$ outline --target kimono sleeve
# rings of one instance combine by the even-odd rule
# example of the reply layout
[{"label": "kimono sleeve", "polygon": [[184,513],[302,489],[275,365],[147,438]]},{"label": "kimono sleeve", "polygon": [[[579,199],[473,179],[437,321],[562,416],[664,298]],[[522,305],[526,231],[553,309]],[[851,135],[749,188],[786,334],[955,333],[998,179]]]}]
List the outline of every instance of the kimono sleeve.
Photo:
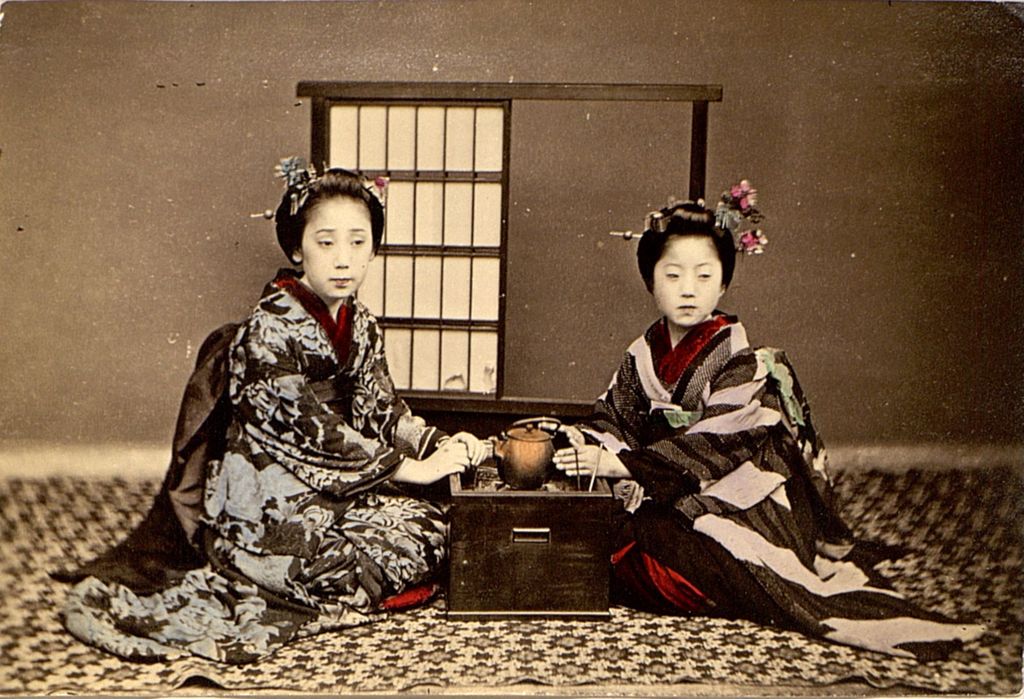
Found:
[{"label": "kimono sleeve", "polygon": [[397,393],[387,363],[383,338],[375,321],[371,319],[365,333],[370,344],[369,360],[364,363],[358,375],[358,381],[353,401],[353,420],[361,431],[378,434],[402,454],[416,458],[422,458],[432,452],[445,434],[436,428],[427,425],[421,417],[413,415],[409,407]]},{"label": "kimono sleeve", "polygon": [[613,452],[624,450],[635,450],[641,448],[640,436],[645,415],[649,413],[651,405],[638,380],[634,357],[628,353],[613,377],[608,389],[597,401],[593,413],[587,420],[576,425],[586,436],[591,443],[596,443]]},{"label": "kimono sleeve", "polygon": [[342,492],[356,484],[388,476],[402,457],[382,440],[362,433],[317,397],[303,368],[303,361],[310,361],[298,339],[291,337],[285,320],[256,317],[241,328],[232,347],[230,392],[236,413],[248,437],[303,480],[332,492]]},{"label": "kimono sleeve", "polygon": [[[784,481],[788,470],[783,462],[753,465],[752,461],[762,462],[761,455],[772,451],[763,448],[771,436],[771,429],[784,424],[777,397],[770,389],[766,369],[752,351],[745,351],[733,356],[711,380],[705,392],[702,412],[691,424],[672,427],[668,413],[654,413],[651,422],[664,421],[660,429],[651,429],[652,438],[638,448],[619,452],[618,456],[637,482],[644,488],[644,494],[657,502],[674,502],[677,498],[697,491],[744,467],[743,481],[762,477],[766,482],[764,487]],[[779,472],[773,472],[776,464]]]}]

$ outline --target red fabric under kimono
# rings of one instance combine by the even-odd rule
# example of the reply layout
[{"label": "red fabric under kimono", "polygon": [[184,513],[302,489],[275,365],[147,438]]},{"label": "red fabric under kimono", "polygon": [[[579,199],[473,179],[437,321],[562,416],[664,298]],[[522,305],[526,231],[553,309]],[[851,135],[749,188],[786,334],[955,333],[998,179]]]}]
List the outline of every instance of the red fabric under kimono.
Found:
[{"label": "red fabric under kimono", "polygon": [[[442,434],[411,414],[388,375],[382,335],[375,319],[357,299],[343,305],[337,317],[289,271],[269,284],[258,304],[229,340],[218,333],[217,352],[203,357],[219,367],[200,376],[224,380],[189,386],[206,400],[185,404],[179,425],[210,424],[194,411],[219,414],[217,434],[203,431],[196,437],[208,444],[194,470],[184,475],[175,459],[165,487],[188,480],[203,496],[184,517],[167,503],[173,493],[165,491],[141,532],[162,531],[172,540],[196,545],[195,555],[168,560],[177,570],[149,575],[132,569],[127,575],[107,557],[61,577],[81,581],[69,592],[63,612],[65,626],[81,640],[129,659],[170,658],[186,653],[231,663],[251,662],[293,640],[382,618],[383,613],[423,603],[437,592],[435,580],[445,561],[447,528],[443,510],[389,480],[403,457],[421,458],[433,450]],[[159,526],[170,516],[180,519],[181,527]],[[159,556],[146,560],[160,566]]]},{"label": "red fabric under kimono", "polygon": [[780,350],[750,347],[743,326],[733,317],[720,314],[694,327],[672,348],[663,318],[634,341],[590,419],[578,425],[588,439],[615,453],[632,476],[614,484],[623,506],[614,571],[616,588],[633,604],[670,613],[707,613],[769,624],[892,655],[930,660],[983,633],[980,625],[963,624],[920,608],[896,592],[876,568],[877,550],[855,544],[834,503],[825,450],[813,426],[810,411],[791,364]]}]

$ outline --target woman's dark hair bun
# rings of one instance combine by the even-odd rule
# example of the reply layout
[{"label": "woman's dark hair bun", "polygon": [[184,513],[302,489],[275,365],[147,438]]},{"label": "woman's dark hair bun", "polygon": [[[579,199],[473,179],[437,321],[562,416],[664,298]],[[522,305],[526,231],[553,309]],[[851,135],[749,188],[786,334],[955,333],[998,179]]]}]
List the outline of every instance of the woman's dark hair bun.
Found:
[{"label": "woman's dark hair bun", "polygon": [[723,283],[726,287],[731,283],[735,267],[736,255],[735,245],[730,233],[716,226],[716,218],[715,213],[696,202],[687,201],[671,205],[654,213],[649,216],[647,226],[639,242],[637,253],[639,271],[649,292],[653,292],[654,268],[663,255],[666,243],[673,236],[701,236],[710,238],[715,247],[722,265]]},{"label": "woman's dark hair bun", "polygon": [[276,233],[279,245],[290,262],[294,264],[294,252],[301,248],[303,231],[312,213],[319,204],[334,198],[349,198],[361,201],[367,206],[370,215],[372,244],[374,252],[378,250],[383,238],[384,224],[384,208],[378,197],[364,185],[361,177],[355,173],[344,169],[334,168],[328,170],[322,175],[310,181],[306,187],[305,198],[292,214],[294,189],[290,187],[285,193],[275,213]]}]

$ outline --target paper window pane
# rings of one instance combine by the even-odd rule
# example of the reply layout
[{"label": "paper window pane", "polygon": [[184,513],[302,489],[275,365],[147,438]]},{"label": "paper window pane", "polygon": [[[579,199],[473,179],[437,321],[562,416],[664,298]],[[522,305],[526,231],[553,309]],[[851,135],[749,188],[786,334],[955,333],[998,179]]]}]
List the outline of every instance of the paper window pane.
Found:
[{"label": "paper window pane", "polygon": [[475,258],[472,263],[473,272],[472,281],[472,318],[478,320],[497,320],[499,307],[500,275],[500,261],[496,258]]},{"label": "paper window pane", "polygon": [[443,331],[441,341],[441,390],[460,391],[465,391],[469,389],[469,373],[470,369],[469,356],[469,333],[465,331]]},{"label": "paper window pane", "polygon": [[439,390],[439,346],[440,334],[438,330],[415,329],[413,333],[413,347],[412,388],[418,390]]},{"label": "paper window pane", "polygon": [[442,183],[432,182],[418,182],[415,186],[415,244],[442,244],[443,213],[444,209],[444,188]]},{"label": "paper window pane", "polygon": [[370,263],[366,275],[357,295],[360,301],[376,316],[383,315],[384,287],[384,271],[385,257],[378,254]]},{"label": "paper window pane", "polygon": [[409,107],[394,106],[389,108],[388,125],[388,168],[392,170],[415,170],[415,162],[416,107]]},{"label": "paper window pane", "polygon": [[413,244],[413,236],[414,184],[410,182],[399,182],[391,181],[387,188],[386,227],[385,243],[396,245]]},{"label": "paper window pane", "polygon": [[444,244],[449,245],[472,245],[473,197],[473,183],[447,183],[445,187],[444,200],[445,211],[444,220]]},{"label": "paper window pane", "polygon": [[[369,105],[339,105],[330,107],[330,165],[356,170],[502,172],[504,161],[504,109],[500,107]],[[443,256],[420,249],[415,256],[393,254],[377,256],[371,263],[358,297],[375,315],[394,318],[498,321],[500,306],[500,259],[495,257]],[[385,244],[402,246],[435,245],[501,248],[503,184],[486,182],[392,182],[389,186]],[[396,387],[403,390],[496,392],[499,332],[492,330],[453,328],[388,328],[384,330],[385,349]]]},{"label": "paper window pane", "polygon": [[472,332],[470,342],[470,369],[469,386],[470,390],[475,392],[492,393],[496,392],[497,342],[497,333],[489,331],[483,332]]},{"label": "paper window pane", "polygon": [[359,112],[359,168],[363,170],[381,170],[386,167],[387,135],[387,108],[382,106],[362,106]]},{"label": "paper window pane", "polygon": [[445,109],[441,107],[419,107],[418,111],[417,136],[417,170],[442,170],[444,166],[444,143]]},{"label": "paper window pane", "polygon": [[477,108],[476,117],[475,170],[480,171],[501,171],[503,163],[503,110],[499,108]]},{"label": "paper window pane", "polygon": [[473,171],[474,155],[474,108],[448,107],[446,118],[445,151],[445,170],[469,172]]},{"label": "paper window pane", "polygon": [[395,317],[410,317],[412,312],[413,268],[413,261],[411,257],[402,255],[390,255],[385,258],[386,275],[383,281],[386,303],[385,301],[384,315]]},{"label": "paper window pane", "polygon": [[445,318],[458,319],[468,319],[470,308],[470,272],[471,258],[465,257],[448,257],[444,259],[443,292],[443,312]]},{"label": "paper window pane", "polygon": [[[328,160],[331,167],[339,167],[354,170],[358,167],[357,159],[358,155],[357,150],[358,116],[359,106],[333,106],[330,110],[330,149]],[[318,171],[321,166],[317,163]]]},{"label": "paper window pane", "polygon": [[390,373],[397,388],[406,389],[410,387],[411,355],[412,332],[406,329],[396,328],[386,328],[384,332],[385,353],[387,358]]},{"label": "paper window pane", "polygon": [[474,214],[473,235],[474,244],[482,246],[500,246],[501,238],[501,206],[502,188],[500,184],[494,183],[476,183],[473,210]]},{"label": "paper window pane", "polygon": [[441,313],[440,305],[441,297],[441,258],[437,256],[417,256],[414,260],[415,291],[414,304],[414,316],[418,318],[439,318]]}]

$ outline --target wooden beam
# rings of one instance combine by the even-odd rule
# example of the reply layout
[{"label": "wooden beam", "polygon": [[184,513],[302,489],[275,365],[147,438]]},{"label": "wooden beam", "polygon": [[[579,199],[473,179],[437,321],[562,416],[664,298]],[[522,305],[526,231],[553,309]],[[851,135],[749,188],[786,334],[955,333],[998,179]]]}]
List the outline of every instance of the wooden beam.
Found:
[{"label": "wooden beam", "polygon": [[465,393],[452,393],[422,392],[402,390],[401,395],[414,412],[498,413],[526,417],[544,416],[578,418],[588,417],[593,413],[594,401],[546,399],[542,398],[512,397],[497,398]]},{"label": "wooden beam", "polygon": [[311,106],[311,164],[319,171],[325,168],[328,163],[328,158],[330,150],[330,134],[328,128],[328,113],[327,100],[321,97],[314,97]]},{"label": "wooden beam", "polygon": [[705,194],[708,127],[708,101],[694,101],[692,109],[692,128],[690,162],[689,199],[693,201],[703,198]]},{"label": "wooden beam", "polygon": [[298,83],[297,96],[330,100],[337,99],[409,100],[419,102],[426,100],[580,100],[605,101],[678,101],[701,102],[722,101],[722,89],[720,85],[628,84],[536,83],[486,83],[368,82],[320,81],[303,81]]}]

